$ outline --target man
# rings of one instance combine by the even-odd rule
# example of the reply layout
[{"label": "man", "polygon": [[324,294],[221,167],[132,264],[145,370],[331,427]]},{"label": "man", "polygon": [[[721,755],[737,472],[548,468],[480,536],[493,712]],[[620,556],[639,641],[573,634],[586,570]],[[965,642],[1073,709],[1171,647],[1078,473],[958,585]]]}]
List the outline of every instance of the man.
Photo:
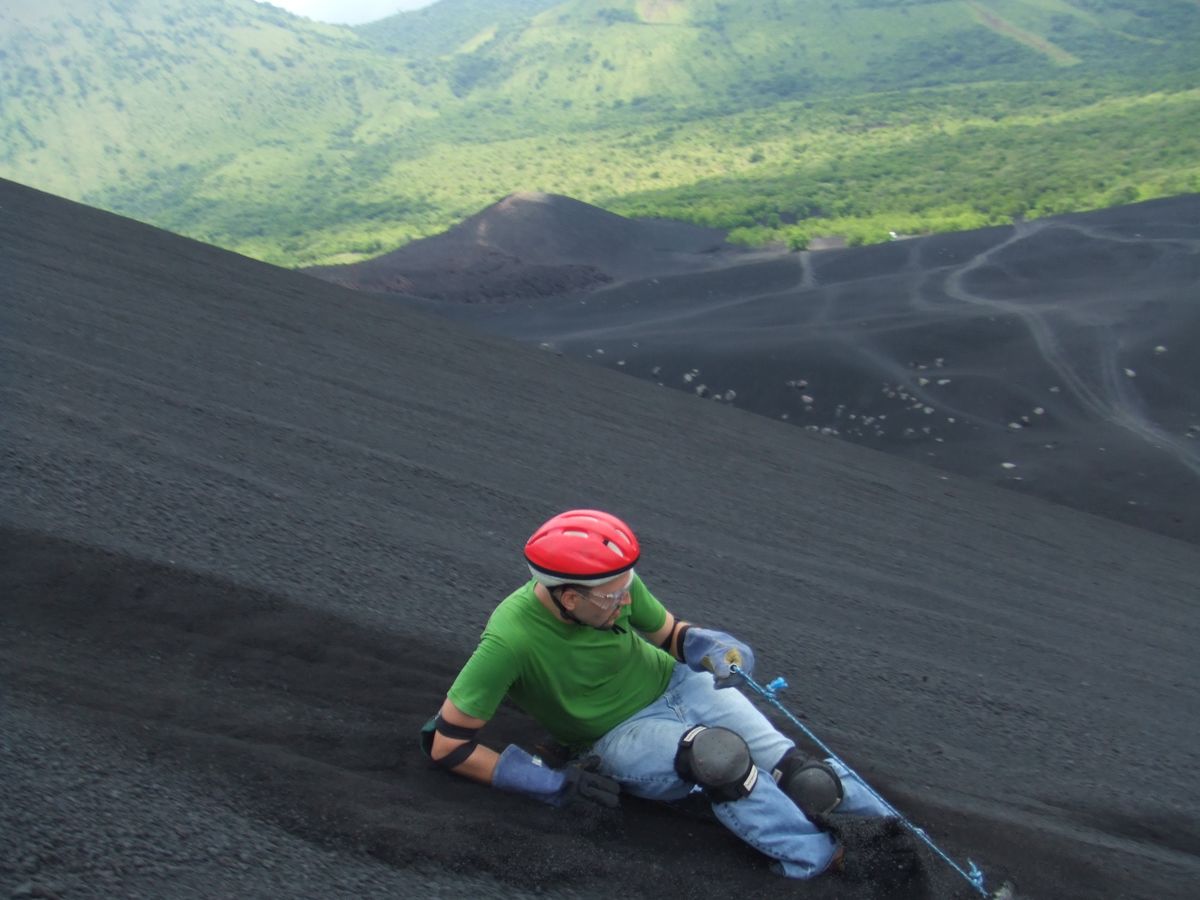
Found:
[{"label": "man", "polygon": [[[560,805],[578,797],[615,806],[618,790],[659,801],[680,800],[699,787],[708,795],[715,817],[740,838],[776,861],[774,868],[790,878],[808,878],[843,866],[844,848],[835,835],[813,823],[832,813],[882,817],[888,813],[879,800],[839,764],[804,757],[739,691],[725,689],[734,682],[732,664],[751,674],[754,658],[750,648],[732,636],[679,621],[650,592],[633,570],[641,554],[635,533],[617,517],[595,510],[571,510],[551,518],[530,536],[524,552],[533,579],[501,602],[492,615],[477,647],[451,687],[438,715],[426,726],[426,748],[434,762],[472,780]],[[576,757],[590,762],[553,769],[515,744],[498,753],[476,742],[478,734],[506,695],[533,717]]]}]

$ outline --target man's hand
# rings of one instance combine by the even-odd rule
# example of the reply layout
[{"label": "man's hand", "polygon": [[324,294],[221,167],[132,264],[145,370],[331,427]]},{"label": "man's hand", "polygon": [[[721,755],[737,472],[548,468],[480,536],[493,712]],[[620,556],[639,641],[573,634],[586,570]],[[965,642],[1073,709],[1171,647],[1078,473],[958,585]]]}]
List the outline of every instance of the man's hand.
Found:
[{"label": "man's hand", "polygon": [[567,803],[576,797],[612,808],[619,806],[620,785],[615,780],[597,773],[601,758],[593,756],[567,766],[561,771],[565,772],[567,781],[564,799],[559,805]]},{"label": "man's hand", "polygon": [[746,644],[723,632],[692,627],[685,634],[682,652],[685,663],[695,671],[711,671],[719,687],[730,685],[731,665],[736,665],[748,675],[752,673],[754,662],[753,652]]},{"label": "man's hand", "polygon": [[561,807],[578,798],[611,807],[619,804],[619,786],[616,781],[595,772],[599,760],[593,757],[560,769],[550,769],[541,760],[516,745],[509,745],[501,754],[492,776],[492,786],[500,789],[525,794],[548,804]]}]

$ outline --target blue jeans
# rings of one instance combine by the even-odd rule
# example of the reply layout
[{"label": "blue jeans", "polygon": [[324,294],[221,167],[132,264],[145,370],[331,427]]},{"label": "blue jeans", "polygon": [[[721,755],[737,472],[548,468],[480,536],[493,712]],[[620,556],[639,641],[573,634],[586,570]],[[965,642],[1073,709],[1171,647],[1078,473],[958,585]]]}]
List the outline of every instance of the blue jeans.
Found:
[{"label": "blue jeans", "polygon": [[[809,878],[826,870],[838,848],[835,839],[815,826],[776,784],[770,772],[794,742],[779,733],[765,716],[736,688],[716,689],[711,673],[698,673],[679,662],[666,689],[658,699],[605,734],[590,751],[601,758],[600,772],[618,781],[623,789],[641,798],[670,802],[687,796],[694,786],[678,776],[673,765],[681,736],[694,725],[722,726],[736,732],[746,741],[760,776],[750,794],[740,800],[713,804],[713,813],[733,834],[778,862],[777,868],[788,877]],[[835,762],[830,762],[842,779],[845,797],[836,812],[860,815],[889,815],[887,810],[862,783]]]}]

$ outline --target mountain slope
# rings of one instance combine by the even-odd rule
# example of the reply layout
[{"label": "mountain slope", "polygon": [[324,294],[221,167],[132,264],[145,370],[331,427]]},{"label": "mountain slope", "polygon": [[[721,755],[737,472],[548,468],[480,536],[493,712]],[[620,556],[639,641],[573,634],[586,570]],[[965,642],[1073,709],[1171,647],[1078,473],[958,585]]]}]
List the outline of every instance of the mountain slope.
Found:
[{"label": "mountain slope", "polygon": [[[355,147],[355,134],[371,110],[384,110],[395,119],[427,115],[440,97],[436,87],[418,86],[405,66],[370,50],[348,30],[320,25],[249,0],[123,0],[82,7],[67,0],[23,1],[0,10],[0,167],[7,171],[35,174],[40,185],[82,197],[127,192],[145,212],[173,208],[201,234],[211,227],[204,213],[221,195],[280,191],[279,169],[321,175],[327,164],[321,152],[352,159],[359,179],[371,171]],[[299,138],[308,132],[323,135],[319,145],[307,145]]]},{"label": "mountain slope", "polygon": [[[0,365],[5,373],[0,441],[0,684],[0,767],[0,889],[94,896],[522,896],[547,892],[657,899],[682,870],[709,895],[795,896],[757,857],[714,825],[631,802],[612,815],[569,814],[435,772],[415,741],[497,600],[524,580],[520,542],[552,509],[595,503],[627,516],[644,540],[640,572],[667,604],[694,621],[734,630],[756,649],[762,677],[788,676],[786,701],[960,859],[971,856],[993,877],[1011,873],[1032,897],[1187,898],[1197,882],[1198,788],[1190,768],[1200,676],[1195,665],[1200,554],[1195,547],[954,478],[541,351],[465,332],[381,298],[350,292],[0,181]],[[539,731],[507,707],[483,735],[488,743],[537,743]],[[821,879],[803,887],[814,900],[869,900],[868,887]],[[931,859],[931,900],[964,886]]]},{"label": "mountain slope", "polygon": [[436,45],[455,73],[458,94],[477,94],[491,104],[520,96],[524,109],[596,109],[625,104],[665,109],[684,104],[689,110],[723,111],[790,98],[904,89],[981,80],[1053,78],[1057,68],[1080,65],[1110,72],[1132,55],[1151,67],[1167,70],[1190,63],[1189,48],[1199,26],[1189,3],[1173,0],[1149,12],[1142,5],[1114,0],[1086,5],[1019,0],[831,3],[824,0],[746,0],[735,5],[717,0],[569,0],[557,4],[531,3],[517,7],[538,14],[519,19],[515,8],[502,20],[495,4],[474,5],[445,0],[422,13],[403,14],[361,29],[375,40],[386,35],[398,53],[420,48],[454,21],[478,26],[469,36],[465,29]]},{"label": "mountain slope", "polygon": [[941,468],[1200,544],[1200,366],[1189,348],[1200,342],[1200,194],[1010,226],[826,252],[714,258],[721,271],[661,272],[578,296],[531,300],[484,308],[442,303],[422,304],[433,312],[661,384]]},{"label": "mountain slope", "polygon": [[499,33],[524,26],[531,16],[557,5],[562,0],[441,0],[419,10],[398,13],[385,19],[359,26],[355,29],[360,35],[392,53],[426,63],[448,54],[469,53],[471,49],[494,39]]}]

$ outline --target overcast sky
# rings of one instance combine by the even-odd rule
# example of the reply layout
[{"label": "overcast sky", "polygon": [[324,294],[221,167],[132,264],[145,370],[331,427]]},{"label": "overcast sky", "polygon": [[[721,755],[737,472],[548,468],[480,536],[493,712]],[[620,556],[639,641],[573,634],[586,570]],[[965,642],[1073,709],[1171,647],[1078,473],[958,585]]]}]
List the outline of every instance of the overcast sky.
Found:
[{"label": "overcast sky", "polygon": [[[380,19],[400,11],[417,9],[431,4],[436,0],[269,0],[271,5],[285,9],[292,13],[322,22],[341,24],[360,24]],[[258,2],[268,2],[268,0],[258,0]]]}]

